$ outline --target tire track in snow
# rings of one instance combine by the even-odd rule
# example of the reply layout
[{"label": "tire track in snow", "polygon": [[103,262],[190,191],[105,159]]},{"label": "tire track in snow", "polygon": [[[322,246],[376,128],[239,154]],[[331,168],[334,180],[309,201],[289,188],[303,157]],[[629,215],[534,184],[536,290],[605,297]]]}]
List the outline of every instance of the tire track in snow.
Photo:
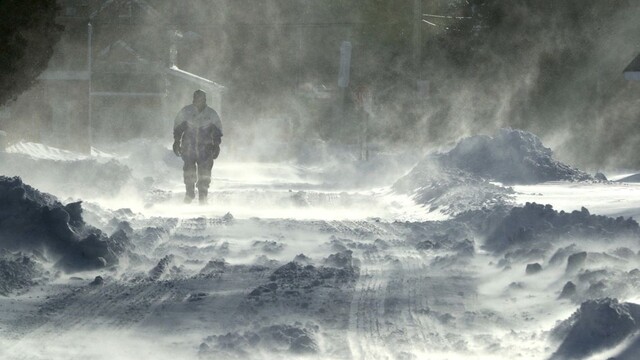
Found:
[{"label": "tire track in snow", "polygon": [[406,247],[392,250],[390,257],[380,255],[363,257],[361,272],[350,309],[349,339],[352,356],[356,359],[388,359],[421,357],[432,351],[455,351],[461,339],[455,336],[456,319],[461,318],[474,299],[476,292],[474,279],[460,270],[442,270],[429,265],[432,258],[418,251]]}]

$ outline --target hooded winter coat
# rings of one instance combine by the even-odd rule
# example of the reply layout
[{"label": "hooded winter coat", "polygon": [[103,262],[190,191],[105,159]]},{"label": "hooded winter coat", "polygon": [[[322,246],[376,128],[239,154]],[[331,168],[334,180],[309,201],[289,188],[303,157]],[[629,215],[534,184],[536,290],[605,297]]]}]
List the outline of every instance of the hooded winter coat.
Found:
[{"label": "hooded winter coat", "polygon": [[195,105],[191,104],[183,108],[178,114],[174,122],[174,140],[180,143],[180,149],[183,158],[197,158],[201,159],[212,158],[216,159],[222,136],[222,125],[219,117],[215,110],[207,106],[199,113]]}]

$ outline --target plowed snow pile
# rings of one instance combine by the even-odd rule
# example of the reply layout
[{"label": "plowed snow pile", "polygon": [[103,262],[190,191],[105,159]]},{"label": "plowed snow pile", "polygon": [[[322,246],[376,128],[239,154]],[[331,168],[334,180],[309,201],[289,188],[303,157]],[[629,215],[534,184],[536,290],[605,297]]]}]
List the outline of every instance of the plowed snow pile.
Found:
[{"label": "plowed snow pile", "polygon": [[9,178],[0,175],[0,247],[12,251],[37,251],[51,257],[58,267],[67,271],[73,271],[100,268],[116,264],[118,260],[118,254],[122,253],[127,245],[122,239],[109,238],[99,230],[84,223],[82,216],[82,210],[80,202],[63,205],[54,197],[46,193],[42,193],[23,183],[19,177]]},{"label": "plowed snow pile", "polygon": [[556,211],[549,205],[541,205],[533,203],[528,203],[523,207],[514,207],[499,223],[489,235],[485,243],[485,248],[498,253],[502,253],[516,249],[535,249],[540,250],[550,248],[552,243],[557,239],[586,241],[584,240],[600,241],[604,240],[608,242],[617,239],[632,238],[636,240],[640,238],[640,228],[637,222],[631,218],[626,219],[622,217],[614,218],[590,214],[586,208],[569,213]]},{"label": "plowed snow pile", "polygon": [[586,173],[562,163],[554,159],[552,150],[544,146],[539,138],[535,135],[526,131],[510,129],[501,129],[494,137],[479,135],[463,139],[448,153],[432,155],[432,159],[446,167],[459,169],[488,180],[500,182],[506,184],[532,184],[549,181],[581,181],[592,180],[591,176]]},{"label": "plowed snow pile", "polygon": [[392,188],[397,192],[411,194],[417,202],[428,206],[430,211],[439,211],[447,215],[456,215],[467,210],[474,210],[497,205],[510,203],[513,190],[492,183],[497,182],[509,185],[516,184],[532,184],[549,181],[583,181],[592,180],[591,176],[586,173],[555,160],[552,151],[543,145],[538,137],[528,132],[510,129],[502,129],[494,136],[475,136],[463,139],[449,152],[429,154],[406,175],[397,181]]}]

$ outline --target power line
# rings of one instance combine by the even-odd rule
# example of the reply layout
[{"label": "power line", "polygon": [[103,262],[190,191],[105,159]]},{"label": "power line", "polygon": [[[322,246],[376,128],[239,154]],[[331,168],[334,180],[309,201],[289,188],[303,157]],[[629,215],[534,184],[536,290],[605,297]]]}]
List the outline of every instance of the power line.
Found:
[{"label": "power line", "polygon": [[431,14],[422,14],[422,16],[429,17],[437,18],[456,19],[472,19],[472,17],[454,16],[437,15]]}]

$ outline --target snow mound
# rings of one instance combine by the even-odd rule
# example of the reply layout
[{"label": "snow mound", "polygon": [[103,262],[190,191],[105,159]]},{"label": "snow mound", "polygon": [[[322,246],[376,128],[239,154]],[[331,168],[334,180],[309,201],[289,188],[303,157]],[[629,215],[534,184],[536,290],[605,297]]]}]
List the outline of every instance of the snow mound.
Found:
[{"label": "snow mound", "polygon": [[531,184],[549,181],[580,181],[593,180],[589,175],[553,159],[551,150],[543,146],[539,138],[528,132],[510,129],[502,129],[494,136],[474,136],[460,140],[456,146],[448,152],[429,154],[414,167],[408,174],[396,181],[392,189],[397,192],[412,195],[416,202],[427,206],[430,212],[436,211],[449,216],[455,216],[464,212],[504,205],[512,204],[513,190],[493,183],[512,184]]},{"label": "snow mound", "polygon": [[36,284],[35,278],[42,276],[44,271],[42,265],[31,256],[28,256],[22,253],[12,253],[5,250],[0,254],[0,295],[7,296],[13,293],[25,290]]},{"label": "snow mound", "polygon": [[[353,266],[352,254],[350,250],[345,252],[330,255],[326,260],[326,266],[316,267],[312,265],[302,265],[296,262],[290,262],[275,270],[268,280],[273,282],[267,285],[279,289],[291,289],[310,288],[322,286],[328,286],[354,282],[357,278],[359,269]],[[259,291],[262,287],[253,292],[249,296],[258,296],[263,292]]]},{"label": "snow mound", "polygon": [[100,268],[117,264],[118,256],[129,246],[127,237],[109,238],[99,230],[86,224],[82,217],[82,210],[80,202],[71,203],[64,205],[51,195],[39,191],[23,183],[19,177],[8,178],[0,175],[0,247],[13,251],[40,251],[50,257],[57,262],[57,266],[66,271],[76,271]]},{"label": "snow mound", "polygon": [[287,324],[279,324],[263,327],[257,330],[242,332],[232,332],[222,335],[209,337],[200,345],[199,356],[204,359],[218,359],[222,358],[233,359],[245,359],[257,352],[264,352],[274,354],[302,356],[317,354],[319,350],[317,335],[319,326],[312,324],[303,325],[297,322],[291,325]]},{"label": "snow mound", "polygon": [[640,305],[629,303],[619,303],[617,299],[604,298],[606,299],[593,300],[582,303],[579,309],[568,319],[562,322],[553,329],[552,333],[555,338],[562,339],[562,343],[550,359],[557,360],[582,359],[594,353],[611,348],[620,343],[640,328]]},{"label": "snow mound", "polygon": [[460,140],[456,147],[447,153],[433,155],[434,159],[447,166],[463,170],[482,178],[507,184],[532,184],[550,181],[581,181],[592,180],[591,176],[586,173],[553,159],[553,152],[542,144],[541,140],[535,135],[526,131],[510,129],[502,129],[494,136],[474,136]]},{"label": "snow mound", "polygon": [[444,215],[455,216],[466,211],[478,210],[484,208],[492,208],[498,205],[510,203],[512,191],[511,189],[496,185],[465,171],[459,169],[444,167],[427,159],[421,162],[408,174],[393,185],[393,189],[400,193],[411,194],[417,203],[427,206],[429,212],[439,212]]},{"label": "snow mound", "polygon": [[213,278],[220,278],[225,271],[228,265],[223,259],[215,259],[210,261],[199,271],[199,276]]},{"label": "snow mound", "polygon": [[[273,316],[283,309],[287,309],[287,316],[298,311],[301,315],[318,311],[322,312],[326,310],[326,299],[330,298],[335,304],[345,304],[359,276],[360,270],[357,259],[352,258],[352,252],[348,250],[334,254],[323,260],[324,265],[320,266],[308,265],[303,265],[297,262],[290,262],[277,268],[268,278],[268,282],[260,285],[247,294],[245,302],[241,306],[242,312],[247,314],[260,312],[266,316]],[[347,311],[348,306],[340,309]]]},{"label": "snow mound", "polygon": [[637,222],[631,218],[625,219],[623,217],[613,218],[605,216],[591,215],[586,208],[568,213],[554,210],[551,205],[542,205],[534,203],[527,203],[522,207],[514,207],[494,228],[490,233],[485,242],[485,248],[496,253],[500,253],[517,248],[545,249],[550,247],[552,241],[561,237],[581,239],[610,240],[625,238],[640,239],[640,228]]},{"label": "snow mound", "polygon": [[150,270],[149,275],[149,279],[152,281],[157,281],[161,279],[166,274],[171,271],[171,265],[173,264],[175,257],[171,254],[162,258],[154,268]]}]

